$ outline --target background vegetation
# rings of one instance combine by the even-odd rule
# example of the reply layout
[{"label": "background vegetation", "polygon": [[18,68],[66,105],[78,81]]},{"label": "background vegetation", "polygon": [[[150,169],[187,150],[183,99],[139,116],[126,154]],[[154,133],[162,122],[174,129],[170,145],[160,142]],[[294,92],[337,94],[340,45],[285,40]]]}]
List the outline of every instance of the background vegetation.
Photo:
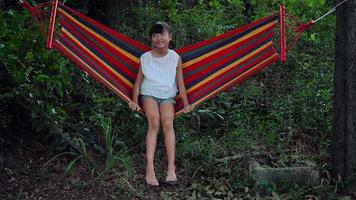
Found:
[{"label": "background vegetation", "polygon": [[[199,106],[193,113],[177,118],[175,124],[177,139],[177,166],[180,185],[174,188],[166,188],[152,193],[144,189],[143,181],[146,123],[143,115],[130,111],[126,103],[82,72],[67,59],[58,53],[44,48],[45,42],[27,11],[12,8],[0,11],[0,60],[1,64],[0,81],[0,126],[4,133],[0,139],[1,159],[4,163],[10,154],[17,154],[20,147],[28,147],[34,152],[40,152],[44,159],[41,165],[43,173],[51,173],[50,169],[59,163],[63,165],[60,170],[69,180],[79,173],[86,173],[106,198],[144,198],[159,197],[165,199],[209,199],[258,198],[255,182],[249,170],[250,162],[257,161],[264,165],[273,167],[302,166],[312,163],[321,174],[320,185],[316,187],[272,185],[264,185],[273,199],[303,199],[307,198],[334,199],[340,195],[339,186],[333,185],[329,176],[328,151],[331,130],[334,57],[335,16],[330,16],[316,24],[310,31],[306,32],[295,48],[289,52],[287,63],[275,65],[237,87]],[[154,21],[166,21],[174,27],[174,40],[171,48],[177,48],[209,38],[277,11],[280,4],[285,3],[289,12],[305,22],[318,17],[335,5],[335,1],[314,0],[258,1],[224,0],[196,1],[193,6],[184,1],[168,0],[164,1],[134,1],[133,5],[121,10],[115,17],[115,23],[110,26],[131,37],[148,44],[147,30]],[[160,135],[156,156],[156,168],[160,179],[165,177],[165,148]],[[73,186],[77,194],[84,195],[90,185],[88,180],[76,179],[65,183]],[[25,189],[11,194],[20,198],[26,193]],[[82,7],[83,13],[88,10]]]}]

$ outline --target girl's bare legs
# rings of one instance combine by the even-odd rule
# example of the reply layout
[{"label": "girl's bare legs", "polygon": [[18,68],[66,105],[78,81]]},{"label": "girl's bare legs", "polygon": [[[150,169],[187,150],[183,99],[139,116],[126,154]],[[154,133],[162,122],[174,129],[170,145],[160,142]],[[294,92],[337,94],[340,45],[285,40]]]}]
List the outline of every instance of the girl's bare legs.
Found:
[{"label": "girl's bare legs", "polygon": [[148,122],[148,129],[146,139],[146,176],[145,174],[146,183],[152,185],[159,185],[158,181],[155,175],[154,166],[154,157],[156,145],[158,130],[159,132],[160,122],[159,118],[160,120],[159,108],[157,102],[153,99],[148,99],[148,98],[143,101],[143,106]]},{"label": "girl's bare legs", "polygon": [[173,126],[174,114],[174,105],[169,102],[165,102],[167,103],[162,103],[159,107],[161,119],[161,122],[164,134],[166,150],[167,152],[167,156],[168,164],[166,181],[176,181],[177,179],[175,171],[175,134]]}]

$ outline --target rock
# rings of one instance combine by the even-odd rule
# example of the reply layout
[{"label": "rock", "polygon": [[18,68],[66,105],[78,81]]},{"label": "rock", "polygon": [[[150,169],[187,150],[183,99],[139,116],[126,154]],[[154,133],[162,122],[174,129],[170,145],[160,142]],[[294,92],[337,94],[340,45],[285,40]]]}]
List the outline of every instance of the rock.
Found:
[{"label": "rock", "polygon": [[255,163],[251,166],[251,172],[256,181],[256,187],[258,191],[259,191],[261,195],[267,195],[265,189],[262,185],[265,187],[269,185],[274,185],[278,187],[295,186],[295,185],[302,186],[310,186],[314,187],[320,184],[320,179],[318,171],[313,168],[315,167],[288,167],[280,168],[262,167]]}]

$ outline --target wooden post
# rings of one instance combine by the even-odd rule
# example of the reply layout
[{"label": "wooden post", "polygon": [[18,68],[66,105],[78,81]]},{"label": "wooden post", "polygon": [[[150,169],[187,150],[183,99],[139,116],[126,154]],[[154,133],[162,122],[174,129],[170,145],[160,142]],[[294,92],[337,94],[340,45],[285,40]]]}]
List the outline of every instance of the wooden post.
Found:
[{"label": "wooden post", "polygon": [[280,42],[281,48],[280,52],[281,56],[280,55],[281,62],[286,62],[286,50],[287,52],[286,43],[286,32],[285,15],[286,17],[285,5],[281,5],[280,8]]},{"label": "wooden post", "polygon": [[54,32],[54,28],[56,19],[58,3],[58,0],[53,0],[52,7],[50,22],[48,34],[47,41],[47,43],[46,47],[48,48],[52,48],[53,38]]}]

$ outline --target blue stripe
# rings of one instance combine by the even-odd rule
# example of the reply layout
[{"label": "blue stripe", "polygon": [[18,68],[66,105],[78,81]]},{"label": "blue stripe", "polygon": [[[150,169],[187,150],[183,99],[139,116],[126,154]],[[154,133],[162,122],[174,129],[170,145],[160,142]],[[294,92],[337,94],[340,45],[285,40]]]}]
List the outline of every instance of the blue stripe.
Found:
[{"label": "blue stripe", "polygon": [[61,10],[62,9],[78,21],[102,36],[103,37],[107,39],[119,47],[132,54],[133,55],[138,58],[145,52],[143,51],[138,49],[124,41],[120,40],[120,39],[113,36],[112,36],[89,22],[86,21],[78,16],[70,10],[63,6],[60,6]]},{"label": "blue stripe", "polygon": [[225,39],[219,40],[213,43],[208,45],[201,48],[196,49],[195,51],[191,51],[186,53],[182,55],[181,54],[183,63],[187,62],[194,59],[198,57],[214,50],[218,48],[226,45],[233,42],[233,41],[237,40],[242,37],[259,28],[265,25],[273,22],[279,19],[279,16],[276,15],[276,16],[270,18],[254,26],[247,30],[231,37]]},{"label": "blue stripe", "polygon": [[96,72],[99,74],[113,85],[119,90],[123,93],[128,96],[129,92],[120,84],[113,78],[112,78],[110,74],[103,69],[100,65],[96,64],[94,60],[89,57],[78,48],[76,48],[76,44],[75,44],[68,38],[64,37],[64,35],[61,36],[63,37],[59,37],[58,40],[67,48],[77,56],[84,62],[88,65]]},{"label": "blue stripe", "polygon": [[132,83],[135,81],[134,78],[132,78],[123,71],[122,70],[120,67],[115,65],[106,58],[98,51],[96,49],[98,48],[91,46],[90,45],[90,44],[82,39],[78,37],[76,37],[77,35],[77,33],[73,33],[71,30],[67,29],[65,29],[69,32],[79,41],[88,49],[93,52],[93,54],[97,56],[112,68],[117,72],[127,79],[129,81]]},{"label": "blue stripe", "polygon": [[[235,58],[236,59],[231,59],[230,61],[223,64],[219,67],[218,67],[211,71],[201,76],[198,77],[200,78],[193,79],[195,80],[186,85],[187,88],[190,88],[199,83],[211,75],[222,69],[226,67],[232,63],[246,56],[257,49],[272,40],[270,39],[272,38],[267,38],[266,40],[262,41],[259,44],[261,45],[257,45],[253,48],[241,55]],[[249,59],[250,60],[251,60],[255,59],[258,54]]]}]

